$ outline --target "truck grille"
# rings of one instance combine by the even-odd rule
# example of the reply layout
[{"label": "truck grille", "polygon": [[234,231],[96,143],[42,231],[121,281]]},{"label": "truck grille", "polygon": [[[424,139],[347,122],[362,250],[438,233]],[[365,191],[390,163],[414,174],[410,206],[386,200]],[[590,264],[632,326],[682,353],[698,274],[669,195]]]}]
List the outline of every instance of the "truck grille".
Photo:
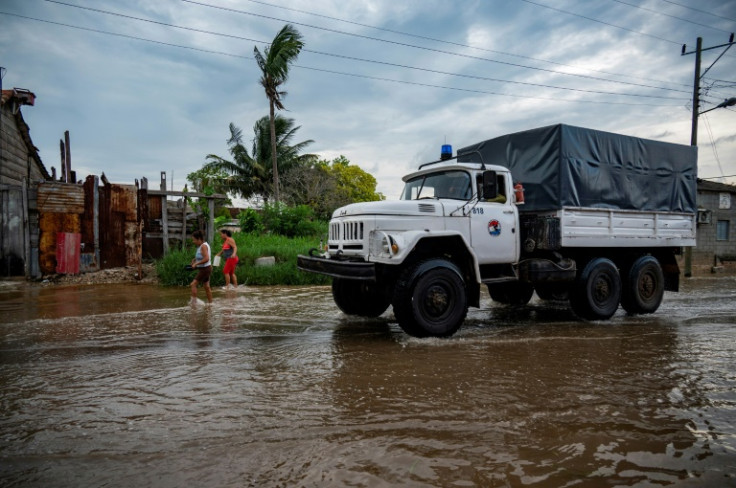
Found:
[{"label": "truck grille", "polygon": [[330,232],[329,239],[332,241],[362,241],[364,238],[364,222],[348,222],[338,222],[330,225]]}]

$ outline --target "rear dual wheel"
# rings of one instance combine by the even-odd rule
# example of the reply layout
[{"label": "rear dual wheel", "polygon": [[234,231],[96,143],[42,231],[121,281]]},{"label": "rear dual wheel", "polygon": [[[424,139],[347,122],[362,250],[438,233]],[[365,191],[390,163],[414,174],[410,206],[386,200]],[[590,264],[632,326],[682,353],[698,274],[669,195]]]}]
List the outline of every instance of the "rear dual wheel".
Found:
[{"label": "rear dual wheel", "polygon": [[621,300],[622,307],[630,314],[645,314],[654,313],[659,307],[663,298],[664,290],[664,275],[658,260],[652,256],[641,256],[631,265],[625,279]]}]

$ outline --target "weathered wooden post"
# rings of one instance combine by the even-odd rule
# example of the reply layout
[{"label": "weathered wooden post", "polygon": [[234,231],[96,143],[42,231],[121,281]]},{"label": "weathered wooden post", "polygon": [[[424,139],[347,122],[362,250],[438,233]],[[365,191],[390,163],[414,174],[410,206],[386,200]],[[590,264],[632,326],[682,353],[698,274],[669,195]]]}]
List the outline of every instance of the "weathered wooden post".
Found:
[{"label": "weathered wooden post", "polygon": [[[167,197],[165,193],[161,196],[162,214],[162,228],[163,250],[165,256],[168,253],[169,247],[168,224]],[[161,174],[161,185],[160,187],[162,192],[166,192],[166,173],[162,171]]]},{"label": "weathered wooden post", "polygon": [[22,207],[22,217],[23,221],[22,225],[24,236],[24,274],[27,280],[31,277],[31,257],[30,234],[28,187],[28,180],[24,177],[22,180],[21,193],[22,191],[22,199],[21,203]]},{"label": "weathered wooden post", "polygon": [[213,241],[214,235],[214,198],[210,197],[207,197],[208,207],[208,216],[207,237],[207,241],[211,245]]},{"label": "weathered wooden post", "polygon": [[68,129],[64,134],[65,138],[65,158],[64,162],[65,166],[65,182],[69,183],[70,182],[75,183],[74,179],[72,178],[71,165],[70,137]]},{"label": "weathered wooden post", "polygon": [[186,196],[182,197],[183,202],[182,213],[182,222],[181,243],[181,247],[183,250],[186,246],[187,228],[187,203]]},{"label": "weathered wooden post", "polygon": [[93,181],[93,234],[94,256],[97,271],[101,269],[100,242],[100,227],[99,222],[100,218],[99,209],[99,180],[97,176],[94,176]]}]

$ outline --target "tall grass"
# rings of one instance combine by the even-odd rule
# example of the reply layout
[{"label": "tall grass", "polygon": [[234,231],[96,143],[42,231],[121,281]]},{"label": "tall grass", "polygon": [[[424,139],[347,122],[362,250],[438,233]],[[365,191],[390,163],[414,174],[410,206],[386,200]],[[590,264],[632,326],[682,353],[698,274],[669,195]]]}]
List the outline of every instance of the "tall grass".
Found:
[{"label": "tall grass", "polygon": [[[319,238],[289,238],[277,235],[269,235],[242,233],[234,233],[233,237],[237,243],[239,263],[236,269],[236,274],[239,284],[254,285],[304,285],[311,284],[322,285],[331,283],[329,277],[312,273],[302,272],[296,268],[297,254],[306,254],[310,248],[320,246]],[[187,271],[183,268],[190,263],[196,250],[190,241],[187,248],[183,250],[172,250],[163,258],[156,262],[156,268],[161,284],[169,286],[188,285],[195,276],[195,271]],[[224,286],[224,276],[222,272],[223,263],[220,267],[212,269],[211,286]],[[255,267],[256,258],[274,255],[276,262],[274,266]],[[220,251],[222,242],[218,233],[215,237],[214,242],[210,243],[213,255]]]}]

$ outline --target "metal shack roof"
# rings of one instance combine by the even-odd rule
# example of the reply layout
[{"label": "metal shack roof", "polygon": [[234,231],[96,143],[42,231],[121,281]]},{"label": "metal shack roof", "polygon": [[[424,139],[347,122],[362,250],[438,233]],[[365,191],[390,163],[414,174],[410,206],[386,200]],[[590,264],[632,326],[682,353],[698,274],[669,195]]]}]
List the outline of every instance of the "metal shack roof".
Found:
[{"label": "metal shack roof", "polygon": [[25,89],[14,88],[1,91],[0,96],[0,106],[14,117],[21,137],[27,149],[29,155],[38,166],[42,175],[46,179],[52,179],[41,159],[38,150],[33,143],[30,134],[30,129],[24,120],[20,108],[23,105],[34,105],[36,96],[33,92]]}]

